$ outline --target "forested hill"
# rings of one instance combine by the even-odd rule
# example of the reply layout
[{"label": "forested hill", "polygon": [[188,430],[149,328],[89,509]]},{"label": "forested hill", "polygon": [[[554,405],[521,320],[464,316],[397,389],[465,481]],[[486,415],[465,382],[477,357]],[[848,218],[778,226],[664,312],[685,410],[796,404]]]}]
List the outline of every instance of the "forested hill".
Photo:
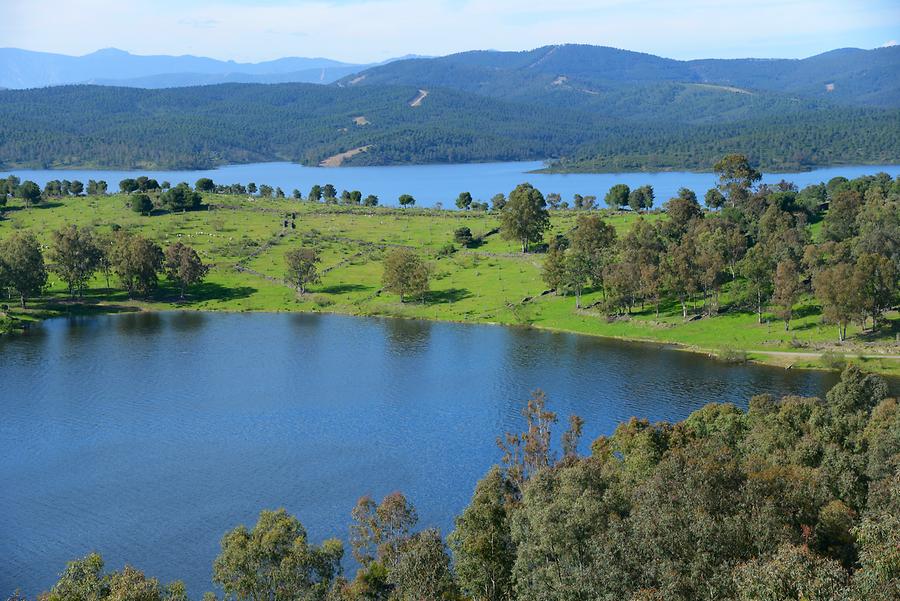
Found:
[{"label": "forested hill", "polygon": [[[900,110],[843,108],[811,105],[808,110],[787,110],[739,120],[680,122],[674,119],[622,120],[598,111],[489,97],[456,90],[433,88],[414,106],[420,89],[408,86],[366,86],[345,88],[306,84],[225,84],[221,85],[152,90],[95,86],[67,86],[41,89],[0,91],[0,168],[106,167],[119,168],[203,168],[227,163],[284,160],[315,164],[333,155],[360,148],[367,149],[348,160],[354,165],[522,160],[559,158],[566,169],[706,169],[725,152],[745,152],[764,169],[795,169],[827,164],[897,161],[900,144]],[[702,104],[682,99],[660,104],[632,102],[635,111],[677,112],[677,107],[701,111]]]},{"label": "forested hill", "polygon": [[355,157],[356,164],[381,164],[533,159],[555,156],[591,140],[593,126],[586,127],[581,115],[537,106],[525,106],[448,90],[434,90],[419,106],[409,106],[418,94],[416,88],[395,86],[349,90],[310,84],[226,84],[222,85],[152,90],[95,86],[68,86],[30,90],[0,91],[0,165],[7,167],[54,167],[85,166],[167,168],[202,168],[224,163],[285,160],[315,164],[332,155],[364,146],[369,150]]},{"label": "forested hill", "polygon": [[790,97],[861,106],[900,107],[900,46],[866,50],[848,48],[836,50],[804,59],[711,59],[682,61],[607,47],[583,45],[545,46],[527,52],[471,51],[438,58],[404,60],[372,68],[339,81],[336,85],[351,86],[394,84],[447,87],[500,98],[526,97],[556,104],[604,105],[608,95],[615,95],[625,88],[652,88],[654,84],[678,84],[724,95],[751,96],[767,92]]}]

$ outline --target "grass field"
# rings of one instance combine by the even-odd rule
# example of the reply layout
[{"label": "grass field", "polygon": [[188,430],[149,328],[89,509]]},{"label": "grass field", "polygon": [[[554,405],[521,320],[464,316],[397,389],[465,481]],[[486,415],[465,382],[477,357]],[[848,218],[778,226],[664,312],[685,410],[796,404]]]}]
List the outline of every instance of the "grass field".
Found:
[{"label": "grass field", "polygon": [[[450,241],[457,226],[467,225],[477,237],[498,227],[497,217],[486,213],[422,209],[364,208],[210,195],[204,199],[214,206],[199,212],[140,216],[128,209],[123,196],[72,198],[26,209],[12,200],[0,222],[0,239],[16,229],[30,229],[46,244],[53,230],[72,223],[103,231],[115,224],[167,244],[179,240],[196,248],[205,262],[213,266],[205,282],[190,289],[187,301],[179,302],[175,289],[164,281],[154,299],[132,302],[121,290],[109,290],[104,276],[97,275],[84,302],[71,303],[60,280],[52,273],[46,294],[24,312],[11,307],[8,320],[31,320],[76,313],[174,309],[217,311],[306,311],[523,325],[595,335],[682,345],[687,349],[732,357],[743,355],[762,362],[799,367],[834,366],[844,358],[863,363],[869,370],[900,375],[900,360],[875,356],[900,354],[895,342],[900,326],[896,313],[876,337],[851,327],[851,339],[838,348],[836,328],[822,323],[819,307],[809,298],[796,307],[797,316],[789,333],[771,316],[761,325],[752,311],[735,308],[728,285],[722,293],[723,312],[719,316],[683,322],[679,306],[663,306],[659,319],[651,307],[626,317],[611,320],[599,312],[575,309],[574,298],[545,294],[540,275],[541,253],[521,254],[516,242],[503,241],[497,234],[487,236],[479,247],[440,257],[438,251]],[[384,250],[396,245],[412,246],[430,261],[432,268],[431,290],[424,302],[401,303],[396,295],[380,293]],[[321,250],[321,281],[302,297],[282,282],[285,252],[297,246],[315,246]],[[552,212],[552,230],[547,237],[570,230],[577,216],[575,211]],[[620,212],[606,217],[620,232],[627,231],[636,216]],[[296,213],[296,229],[283,229],[282,222],[286,213]],[[599,292],[589,291],[582,300],[583,307],[600,298]],[[824,362],[817,355],[829,351]]]}]

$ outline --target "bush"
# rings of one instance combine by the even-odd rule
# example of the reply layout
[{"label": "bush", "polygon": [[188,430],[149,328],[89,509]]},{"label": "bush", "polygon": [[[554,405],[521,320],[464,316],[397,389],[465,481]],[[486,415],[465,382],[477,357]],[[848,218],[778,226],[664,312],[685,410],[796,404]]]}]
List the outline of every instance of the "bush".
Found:
[{"label": "bush", "polygon": [[742,364],[748,362],[748,357],[746,351],[729,348],[723,348],[718,352],[717,357],[720,361],[731,364]]},{"label": "bush", "polygon": [[846,359],[844,354],[829,350],[822,353],[820,359],[821,364],[828,369],[835,370],[842,370],[846,365]]}]

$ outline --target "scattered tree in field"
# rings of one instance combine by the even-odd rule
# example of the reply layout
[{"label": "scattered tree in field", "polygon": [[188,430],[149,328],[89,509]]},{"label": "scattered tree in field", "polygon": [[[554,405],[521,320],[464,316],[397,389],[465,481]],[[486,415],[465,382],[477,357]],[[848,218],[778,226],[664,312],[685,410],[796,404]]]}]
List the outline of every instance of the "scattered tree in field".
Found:
[{"label": "scattered tree in field", "polygon": [[187,287],[195,285],[203,281],[209,270],[208,266],[204,265],[198,253],[191,247],[180,242],[176,243],[167,247],[164,254],[164,268],[167,278],[178,285],[180,290],[180,298],[184,299]]},{"label": "scattered tree in field", "polygon": [[384,269],[382,279],[383,290],[398,294],[402,303],[408,297],[423,299],[429,287],[429,269],[426,263],[413,251],[407,248],[399,247],[388,252],[384,260]]},{"label": "scattered tree in field", "polygon": [[148,296],[156,289],[158,282],[158,273],[162,270],[164,258],[163,251],[156,243],[138,235],[119,232],[115,238],[110,251],[110,262],[112,269],[131,298]]},{"label": "scattered tree in field", "polygon": [[126,178],[119,181],[119,188],[121,193],[129,194],[139,189],[139,186],[135,178]]},{"label": "scattered tree in field", "polygon": [[793,307],[799,299],[803,290],[796,264],[790,260],[782,260],[777,265],[773,283],[774,289],[771,301],[778,308],[777,315],[784,323],[786,332],[790,329],[790,324],[793,314]]},{"label": "scattered tree in field", "polygon": [[502,211],[506,204],[506,198],[503,193],[499,193],[494,195],[491,199],[491,210],[496,211]]},{"label": "scattered tree in field", "polygon": [[275,601],[293,599],[324,600],[340,570],[340,563],[343,556],[343,545],[338,539],[328,539],[319,546],[312,545],[302,524],[282,508],[275,511],[262,511],[252,531],[241,525],[226,534],[221,540],[221,551],[213,565],[213,581],[223,589],[226,599],[236,601]]},{"label": "scattered tree in field", "polygon": [[322,198],[322,191],[321,187],[317,184],[312,186],[308,195],[307,199],[312,202],[319,202]]},{"label": "scattered tree in field", "polygon": [[379,200],[377,196],[372,194],[368,194],[363,200],[363,205],[367,207],[373,207],[378,206]]},{"label": "scattered tree in field", "polygon": [[456,200],[456,205],[458,209],[464,210],[468,210],[472,204],[473,201],[472,196],[469,192],[461,192]]},{"label": "scattered tree in field", "polygon": [[194,191],[185,183],[181,183],[167,191],[160,196],[161,204],[167,209],[172,212],[183,211],[190,211],[199,209],[202,201],[202,196],[198,193]]},{"label": "scattered tree in field", "polygon": [[273,187],[266,184],[259,184],[259,197],[268,199],[273,197],[275,191]]},{"label": "scattered tree in field", "polygon": [[254,195],[257,193],[258,189],[256,183],[252,182],[249,182],[247,186],[247,191],[250,195]]},{"label": "scattered tree in field", "polygon": [[287,281],[293,285],[299,290],[301,294],[306,293],[308,284],[318,283],[320,279],[317,268],[317,264],[321,262],[318,251],[313,248],[298,248],[288,251],[285,255],[285,260],[287,267]]},{"label": "scattered tree in field", "polygon": [[66,284],[70,295],[74,296],[77,291],[78,297],[83,296],[85,287],[100,266],[102,254],[90,230],[71,225],[52,232],[52,242],[49,257],[53,265],[53,269]]},{"label": "scattered tree in field", "polygon": [[540,242],[543,238],[543,232],[550,227],[550,220],[544,197],[539,191],[529,184],[525,183],[518,186],[510,193],[500,217],[501,225],[501,236],[507,240],[517,240],[521,243],[522,253],[527,252],[529,242]]},{"label": "scattered tree in field", "polygon": [[823,317],[829,322],[838,326],[838,340],[842,342],[846,339],[848,323],[861,316],[861,293],[851,285],[854,273],[853,267],[846,263],[839,263],[820,270],[813,277],[813,286],[816,296],[823,304]]},{"label": "scattered tree in field", "polygon": [[195,190],[198,192],[202,192],[211,193],[215,191],[215,182],[210,178],[204,177],[198,179],[195,184]]},{"label": "scattered tree in field", "polygon": [[853,278],[849,285],[859,292],[862,301],[864,314],[872,318],[872,330],[877,329],[879,320],[887,309],[892,307],[897,297],[898,272],[894,262],[888,256],[872,253],[864,253],[858,257],[854,270]]},{"label": "scattered tree in field", "polygon": [[637,212],[652,208],[654,201],[654,192],[652,186],[648,185],[645,185],[630,191],[628,199],[628,204],[632,210]]},{"label": "scattered tree in field", "polygon": [[454,231],[454,241],[462,246],[467,247],[471,245],[474,239],[473,235],[470,228],[466,226],[461,226]]},{"label": "scattered tree in field", "polygon": [[325,199],[334,199],[337,194],[336,188],[330,183],[325,185],[322,189],[322,193]]},{"label": "scattered tree in field", "polygon": [[609,189],[604,199],[609,208],[617,210],[629,205],[629,199],[631,191],[628,185],[624,184],[616,184]]},{"label": "scattered tree in field", "polygon": [[24,201],[26,207],[30,207],[36,204],[39,204],[41,200],[41,190],[35,182],[27,180],[16,187],[16,195]]},{"label": "scattered tree in field", "polygon": [[22,309],[26,308],[28,299],[40,295],[47,282],[47,273],[40,244],[32,233],[17,231],[4,240],[0,240],[0,282],[15,292],[19,298]]},{"label": "scattered tree in field", "polygon": [[131,209],[135,212],[142,215],[150,215],[153,209],[153,203],[150,197],[145,194],[137,194],[128,198],[127,202]]},{"label": "scattered tree in field", "polygon": [[72,195],[76,196],[80,196],[84,191],[84,185],[81,181],[77,180],[72,180],[70,187],[70,191]]},{"label": "scattered tree in field", "polygon": [[291,193],[291,196],[293,200],[301,201],[302,199],[302,195],[300,191],[301,190],[294,188]]},{"label": "scattered tree in field", "polygon": [[560,238],[551,240],[542,265],[542,279],[550,289],[558,293],[565,292],[566,276],[566,256],[567,240]]},{"label": "scattered tree in field", "polygon": [[403,194],[399,196],[398,201],[401,207],[405,207],[414,205],[416,201],[412,195],[407,194]]}]

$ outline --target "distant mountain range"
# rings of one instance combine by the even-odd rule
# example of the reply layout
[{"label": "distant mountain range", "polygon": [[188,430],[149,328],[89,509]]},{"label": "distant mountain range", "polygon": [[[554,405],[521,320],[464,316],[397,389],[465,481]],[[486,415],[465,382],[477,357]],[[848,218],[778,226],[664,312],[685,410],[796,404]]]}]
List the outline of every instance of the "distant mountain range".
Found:
[{"label": "distant mountain range", "polygon": [[[16,88],[85,81],[101,84],[0,91],[0,167],[204,167],[231,162],[289,160],[312,164],[324,161],[358,165],[532,159],[552,159],[559,170],[707,169],[725,152],[743,152],[764,169],[804,169],[828,164],[900,162],[900,47],[836,50],[805,59],[713,59],[682,61],[600,46],[561,45],[520,52],[476,51],[435,58],[405,58],[378,65],[350,65],[326,59],[291,58],[250,65],[195,57],[137,56],[111,49],[76,58],[0,49],[0,87]],[[169,90],[124,88],[179,88]]]},{"label": "distant mountain range", "polygon": [[141,56],[112,48],[100,50],[83,56],[71,56],[3,47],[0,51],[0,87],[16,89],[87,83],[133,87],[157,88],[215,84],[232,82],[253,83],[276,83],[291,82],[330,83],[340,78],[373,66],[345,63],[324,58],[308,58],[292,57],[257,63],[241,63],[194,56]]}]

